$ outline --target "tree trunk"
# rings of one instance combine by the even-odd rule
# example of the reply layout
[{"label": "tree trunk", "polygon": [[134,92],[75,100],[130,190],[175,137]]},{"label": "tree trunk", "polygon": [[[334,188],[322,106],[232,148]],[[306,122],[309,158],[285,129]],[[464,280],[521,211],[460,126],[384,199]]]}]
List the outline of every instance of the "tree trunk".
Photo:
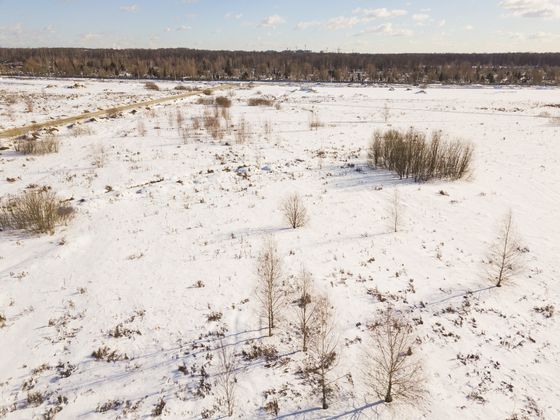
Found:
[{"label": "tree trunk", "polygon": [[326,393],[326,388],[324,378],[322,381],[322,409],[327,409],[328,407]]},{"label": "tree trunk", "polygon": [[387,403],[391,403],[393,399],[392,398],[391,394],[392,386],[392,382],[390,379],[386,395],[384,401]]}]

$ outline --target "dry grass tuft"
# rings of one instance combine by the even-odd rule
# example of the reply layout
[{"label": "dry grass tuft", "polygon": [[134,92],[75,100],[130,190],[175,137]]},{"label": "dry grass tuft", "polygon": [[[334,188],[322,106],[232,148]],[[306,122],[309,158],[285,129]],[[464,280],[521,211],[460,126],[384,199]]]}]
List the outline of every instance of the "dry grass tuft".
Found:
[{"label": "dry grass tuft", "polygon": [[247,102],[248,106],[273,106],[274,104],[274,100],[264,97],[256,97],[252,98],[249,98]]},{"label": "dry grass tuft", "polygon": [[20,230],[24,230],[35,233],[53,233],[55,226],[66,222],[72,218],[74,214],[74,209],[64,204],[52,191],[44,190],[40,190],[28,191],[19,196],[9,197],[0,203],[0,227],[3,230],[9,229]]},{"label": "dry grass tuft", "polygon": [[159,86],[155,83],[150,81],[148,83],[147,81],[144,85],[147,90],[158,91],[160,90]]},{"label": "dry grass tuft", "polygon": [[232,106],[232,102],[229,98],[222,96],[215,98],[215,102],[216,106],[224,108],[229,108]]},{"label": "dry grass tuft", "polygon": [[53,153],[57,153],[59,150],[59,141],[56,135],[51,133],[47,135],[42,139],[31,138],[31,139],[23,138],[25,139],[19,139],[14,142],[14,150],[19,153],[26,155],[41,155]]}]

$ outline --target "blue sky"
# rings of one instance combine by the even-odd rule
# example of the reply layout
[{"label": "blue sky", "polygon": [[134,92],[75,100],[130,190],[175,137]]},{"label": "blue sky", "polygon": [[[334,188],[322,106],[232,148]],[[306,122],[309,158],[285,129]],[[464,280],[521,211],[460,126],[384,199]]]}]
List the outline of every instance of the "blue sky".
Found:
[{"label": "blue sky", "polygon": [[131,0],[127,1],[89,0],[0,0],[0,47],[37,47],[44,46],[133,48],[182,47],[208,49],[281,50],[288,49],[303,49],[351,52],[466,52],[529,51],[560,51],[560,0],[414,0],[410,1],[362,0],[285,0],[279,1],[259,0]]}]

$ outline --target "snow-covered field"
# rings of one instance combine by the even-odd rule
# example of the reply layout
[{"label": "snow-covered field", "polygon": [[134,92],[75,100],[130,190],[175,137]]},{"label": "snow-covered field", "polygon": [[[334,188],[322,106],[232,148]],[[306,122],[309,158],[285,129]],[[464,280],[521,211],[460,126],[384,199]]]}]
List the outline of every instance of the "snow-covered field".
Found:
[{"label": "snow-covered field", "polygon": [[[196,419],[218,404],[216,349],[220,335],[239,357],[234,418],[271,418],[262,407],[277,398],[280,418],[560,419],[560,317],[547,306],[559,307],[560,200],[560,107],[560,92],[556,89],[504,88],[452,88],[378,87],[271,85],[233,85],[219,94],[231,95],[231,133],[214,141],[204,129],[178,130],[205,112],[194,97],[83,124],[83,131],[60,127],[60,153],[25,157],[8,148],[0,153],[0,195],[19,194],[32,184],[51,187],[61,198],[71,199],[77,215],[52,235],[37,236],[15,231],[0,232],[0,314],[7,318],[0,330],[0,418],[28,419],[61,410],[56,418],[139,418],[151,415],[159,401],[164,399],[163,417]],[[265,238],[274,236],[282,258],[286,292],[304,266],[313,276],[316,289],[327,296],[334,305],[339,361],[331,376],[337,388],[328,410],[320,410],[320,399],[298,373],[305,360],[293,327],[293,305],[290,298],[272,337],[268,337],[256,293],[257,258]],[[472,173],[462,181],[414,183],[366,166],[366,149],[374,130],[390,127],[442,132],[476,145]],[[389,304],[414,324],[428,393],[413,405],[379,403],[364,382],[364,354],[368,347],[368,327]],[[0,103],[0,129],[172,93],[176,83],[160,83],[161,92],[146,91],[141,82],[77,81],[84,87],[68,90],[74,81],[0,79],[1,94],[27,94],[37,99],[30,113],[21,99],[12,104]],[[523,248],[524,270],[510,283],[498,289],[487,279],[488,253],[504,216],[511,208]],[[283,198],[298,191],[308,209],[309,224],[297,230],[289,229],[279,208]],[[401,229],[392,233],[388,206],[397,187],[403,207]],[[276,346],[280,357],[271,361],[241,356],[255,345]],[[247,97],[273,96],[280,107],[248,107]],[[245,144],[236,144],[234,132],[243,116],[252,135]],[[91,353],[105,346],[122,360],[110,362],[94,359]],[[316,130],[309,130],[313,112],[323,125]]]}]

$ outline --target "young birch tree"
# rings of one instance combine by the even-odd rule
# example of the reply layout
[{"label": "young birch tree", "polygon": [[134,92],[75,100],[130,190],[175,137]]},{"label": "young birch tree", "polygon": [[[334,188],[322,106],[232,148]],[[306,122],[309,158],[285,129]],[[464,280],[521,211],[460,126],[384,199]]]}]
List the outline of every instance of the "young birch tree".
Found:
[{"label": "young birch tree", "polygon": [[314,325],[317,317],[316,304],[312,295],[313,289],[313,281],[310,273],[303,268],[298,278],[297,293],[297,306],[296,310],[297,318],[297,330],[302,339],[302,351],[307,353],[310,336],[314,330]]},{"label": "young birch tree", "polygon": [[257,295],[267,319],[268,325],[268,335],[272,337],[272,331],[275,326],[275,320],[284,303],[284,294],[282,288],[282,262],[275,241],[270,237],[264,244],[258,259],[258,265],[257,269],[258,279]]},{"label": "young birch tree", "polygon": [[322,408],[327,409],[329,399],[335,391],[334,382],[331,377],[331,373],[336,366],[338,361],[337,344],[337,337],[335,329],[333,312],[329,301],[325,296],[317,302],[317,325],[310,348],[310,357],[306,371],[315,392],[321,395]]},{"label": "young birch tree", "polygon": [[511,211],[509,211],[502,222],[497,240],[494,244],[490,252],[490,275],[492,280],[496,282],[496,287],[501,287],[502,283],[510,281],[521,269],[520,257],[522,252],[519,243],[516,231],[513,222],[513,216]]},{"label": "young birch tree", "polygon": [[217,388],[225,410],[226,416],[231,417],[234,413],[237,382],[236,373],[238,366],[238,364],[234,349],[225,345],[223,341],[220,341],[219,347],[217,348],[218,358],[218,366],[220,370],[217,376]]},{"label": "young birch tree", "polygon": [[371,345],[366,354],[365,380],[376,397],[382,399],[387,403],[391,403],[395,399],[407,402],[412,402],[424,395],[423,378],[421,364],[413,358],[412,349],[414,345],[413,328],[396,315],[390,308],[385,313],[377,324],[371,328]]},{"label": "young birch tree", "polygon": [[308,221],[307,211],[302,199],[298,193],[293,193],[284,199],[281,205],[281,209],[283,213],[286,220],[293,229],[305,226]]}]

